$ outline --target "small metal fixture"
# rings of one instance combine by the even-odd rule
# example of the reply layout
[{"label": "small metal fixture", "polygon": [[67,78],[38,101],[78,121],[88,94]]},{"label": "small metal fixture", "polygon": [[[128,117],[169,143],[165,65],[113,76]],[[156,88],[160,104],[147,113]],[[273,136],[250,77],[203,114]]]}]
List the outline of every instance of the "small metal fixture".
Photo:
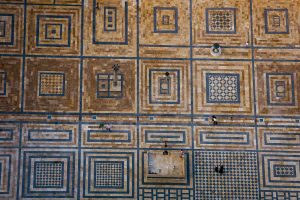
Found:
[{"label": "small metal fixture", "polygon": [[220,44],[216,43],[214,44],[213,44],[210,50],[211,55],[216,56],[220,56],[221,54],[221,49]]}]

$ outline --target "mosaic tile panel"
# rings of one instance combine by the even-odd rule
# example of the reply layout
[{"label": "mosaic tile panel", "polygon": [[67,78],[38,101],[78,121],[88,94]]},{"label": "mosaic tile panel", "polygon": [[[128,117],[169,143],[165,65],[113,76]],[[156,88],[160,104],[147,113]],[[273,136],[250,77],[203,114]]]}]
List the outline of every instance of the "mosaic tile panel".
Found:
[{"label": "mosaic tile panel", "polygon": [[85,55],[100,55],[98,54],[109,56],[115,55],[116,56],[136,56],[136,12],[136,2],[132,0],[126,1],[117,0],[115,1],[106,0],[102,1],[98,0],[89,0],[85,1],[85,5],[86,3],[84,23],[86,24],[84,31],[84,38],[85,43],[84,50]]},{"label": "mosaic tile panel", "polygon": [[[174,63],[174,61],[168,62],[158,61],[143,61],[141,64],[141,70],[140,74],[141,80],[141,88],[140,86],[142,112],[158,113],[164,110],[163,112],[173,113],[176,112],[186,113],[190,110],[189,101],[189,86],[188,82],[189,76],[187,63],[183,61]],[[170,88],[169,92],[166,91],[169,86]]]},{"label": "mosaic tile panel", "polygon": [[22,52],[23,44],[23,28],[24,24],[23,13],[23,7],[20,5],[8,5],[2,4],[0,7],[0,53],[11,54],[15,53],[17,54]]},{"label": "mosaic tile panel", "polygon": [[[189,2],[184,1],[180,0],[173,1],[171,5],[167,2],[159,0],[152,1],[142,0],[140,3],[141,10],[140,13],[140,44],[147,45],[189,45],[189,36],[188,38],[189,30]],[[164,51],[163,49],[160,51]]]},{"label": "mosaic tile panel", "polygon": [[256,7],[253,11],[253,24],[255,24],[254,29],[254,44],[258,46],[288,47],[300,45],[299,28],[300,24],[298,20],[300,12],[297,8],[300,4],[300,0],[291,1],[287,1],[283,0],[275,1],[264,0],[262,1],[254,0],[253,3]]},{"label": "mosaic tile panel", "polygon": [[76,151],[72,150],[56,150],[48,151],[40,149],[41,150],[22,150],[22,190],[21,194],[23,198],[65,198],[74,199],[76,193],[76,189],[77,181],[75,177],[77,173],[77,155]]},{"label": "mosaic tile panel", "polygon": [[191,130],[189,127],[179,126],[172,126],[168,125],[162,126],[163,125],[158,126],[150,125],[143,125],[140,129],[140,147],[143,148],[162,148],[165,146],[165,142],[167,142],[168,148],[191,148],[192,144],[192,135]]},{"label": "mosaic tile panel", "polygon": [[15,187],[17,184],[17,176],[16,176],[18,168],[18,163],[17,161],[18,157],[18,153],[17,149],[1,149],[0,158],[0,199],[16,199],[16,193],[17,187]]},{"label": "mosaic tile panel", "polygon": [[[85,69],[84,67],[83,84],[84,89],[83,100],[83,111],[86,112],[100,113],[115,112],[121,113],[122,112],[131,113],[135,112],[136,108],[136,97],[135,93],[136,87],[136,64],[134,60],[101,59],[86,59],[84,63]],[[116,73],[112,67],[117,64],[118,64],[120,68]]]},{"label": "mosaic tile panel", "polygon": [[298,104],[299,100],[298,92],[300,87],[298,82],[296,82],[299,75],[298,64],[296,63],[278,63],[274,62],[270,63],[261,63],[257,62],[255,65],[256,69],[256,82],[257,88],[256,92],[264,95],[257,95],[258,99],[258,103],[257,110],[259,114],[271,115],[293,115],[298,114],[300,109]]},{"label": "mosaic tile panel", "polygon": [[299,180],[300,172],[300,158],[299,154],[295,153],[283,153],[265,152],[263,153],[259,153],[259,157],[261,164],[260,173],[262,177],[260,180],[261,188],[262,191],[271,191],[278,192],[283,191],[299,192],[299,188],[300,184]]},{"label": "mosaic tile panel", "polygon": [[279,127],[275,128],[269,127],[259,127],[258,131],[259,143],[259,148],[265,150],[271,150],[275,148],[278,150],[294,151],[300,149],[300,129],[298,128],[291,128]]},{"label": "mosaic tile panel", "polygon": [[[211,151],[203,152],[197,151],[194,156],[195,162],[195,199],[216,199],[220,198],[229,199],[258,199],[258,183],[257,162],[256,153],[248,152],[209,152]],[[215,172],[215,167],[220,165],[224,166],[225,170],[224,174],[219,174]]]},{"label": "mosaic tile panel", "polygon": [[10,147],[17,146],[19,143],[19,125],[15,123],[1,123],[0,126],[0,146]]},{"label": "mosaic tile panel", "polygon": [[[223,46],[232,46],[236,45],[241,46],[246,46],[251,43],[250,32],[250,2],[246,0],[238,1],[233,0],[223,1],[217,1],[204,0],[200,1],[193,1],[192,19],[193,39],[193,46],[201,45],[200,46],[206,45],[210,46],[215,43],[219,43]],[[241,50],[233,50],[238,52],[233,54],[232,55],[232,51],[226,52],[224,50],[223,54],[226,54],[226,57],[233,56],[237,54],[241,54]],[[206,58],[210,56],[208,53],[206,56]]]},{"label": "mosaic tile panel", "polygon": [[200,149],[228,149],[226,150],[233,149],[240,149],[238,150],[246,149],[250,149],[254,150],[256,147],[256,143],[255,132],[254,128],[248,127],[215,127],[195,126],[194,137],[195,148]]},{"label": "mosaic tile panel", "polygon": [[195,61],[193,66],[194,94],[194,105],[195,113],[224,113],[228,114],[249,113],[253,113],[252,100],[252,76],[250,67],[250,63],[246,62],[235,63],[233,62],[223,62]]},{"label": "mosaic tile panel", "polygon": [[136,199],[136,183],[135,172],[136,162],[135,153],[132,151],[121,152],[113,151],[85,150],[82,153],[83,162],[82,165],[83,171],[82,175],[83,179],[83,192],[81,198],[85,199],[94,198],[105,198],[116,199],[120,198],[129,199]]},{"label": "mosaic tile panel", "polygon": [[33,123],[31,124],[24,124],[22,127],[22,145],[25,147],[46,147],[44,146],[51,147],[76,147],[78,142],[78,125],[66,124],[62,123],[56,124],[45,124]]},{"label": "mosaic tile panel", "polygon": [[27,46],[26,50],[28,54],[47,54],[62,55],[60,54],[69,55],[79,55],[80,45],[80,26],[77,25],[81,23],[81,9],[77,7],[58,7],[36,6],[27,6],[28,18],[29,22],[27,27],[29,35],[33,35],[36,37],[30,37],[26,39]]},{"label": "mosaic tile panel", "polygon": [[25,77],[25,110],[29,111],[56,112],[65,112],[78,111],[79,93],[79,85],[78,81],[79,75],[79,59],[37,58],[29,58],[26,60]]},{"label": "mosaic tile panel", "polygon": [[112,125],[111,129],[110,131],[103,129],[99,128],[99,125],[91,124],[87,124],[82,126],[82,146],[87,147],[96,147],[100,146],[104,147],[113,148],[119,147],[126,148],[132,148],[136,147],[137,143],[137,131],[135,126],[133,125]]},{"label": "mosaic tile panel", "polygon": [[0,60],[0,111],[5,112],[13,112],[20,111],[21,95],[21,68],[22,63],[21,58],[12,57],[14,58],[7,57],[1,57]]}]

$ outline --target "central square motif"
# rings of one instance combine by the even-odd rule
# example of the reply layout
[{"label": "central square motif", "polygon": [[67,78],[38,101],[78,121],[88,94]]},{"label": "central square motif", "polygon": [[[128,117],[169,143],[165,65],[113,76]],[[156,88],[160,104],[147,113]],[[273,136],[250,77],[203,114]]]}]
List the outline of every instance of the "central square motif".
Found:
[{"label": "central square motif", "polygon": [[55,39],[60,40],[62,39],[63,25],[61,24],[46,24],[45,27],[46,25],[45,31],[46,29],[46,39]]},{"label": "central square motif", "polygon": [[122,98],[123,94],[123,75],[121,74],[113,75],[115,74],[98,74],[97,77],[97,83],[98,81],[97,88],[97,97],[100,98]]},{"label": "central square motif", "polygon": [[266,77],[267,97],[267,101],[268,105],[279,106],[291,106],[295,105],[295,98],[294,87],[295,89],[294,82],[294,74],[292,73],[266,73]]},{"label": "central square motif", "polygon": [[39,82],[39,96],[64,96],[65,84],[65,75],[64,73],[56,72],[40,72],[39,75],[40,75]]},{"label": "central square motif", "polygon": [[6,79],[7,77],[6,72],[0,72],[0,95],[6,95],[6,84],[7,80]]},{"label": "central square motif", "polygon": [[178,31],[178,9],[175,7],[154,7],[154,32],[157,33],[177,33]]},{"label": "central square motif", "polygon": [[34,163],[34,172],[35,170],[34,177],[34,187],[37,188],[61,188],[63,187],[64,177],[64,163],[62,162],[52,162],[46,161],[48,162],[43,161],[39,162],[38,161]]},{"label": "central square motif", "polygon": [[236,8],[206,8],[206,33],[211,34],[235,34],[236,32]]},{"label": "central square motif", "polygon": [[72,30],[71,23],[71,16],[47,15],[37,15],[37,28],[36,33],[37,31],[37,36],[36,40],[37,46],[43,46],[62,47],[70,47],[71,43],[71,28]]},{"label": "central square motif", "polygon": [[268,34],[289,34],[289,32],[288,9],[266,9],[264,10],[265,24],[265,33]]},{"label": "central square motif", "polygon": [[120,161],[95,161],[94,167],[96,168],[94,170],[95,176],[94,188],[123,188],[124,186],[124,162]]},{"label": "central square motif", "polygon": [[[151,104],[180,104],[180,70],[174,69],[150,69],[149,72],[149,83],[150,87],[149,92],[149,99]],[[168,76],[166,76],[166,73],[168,73]]]},{"label": "central square motif", "polygon": [[206,97],[207,103],[240,103],[240,81],[239,74],[231,74],[211,73],[207,73],[206,76],[206,83],[207,87],[206,89],[207,93]]}]

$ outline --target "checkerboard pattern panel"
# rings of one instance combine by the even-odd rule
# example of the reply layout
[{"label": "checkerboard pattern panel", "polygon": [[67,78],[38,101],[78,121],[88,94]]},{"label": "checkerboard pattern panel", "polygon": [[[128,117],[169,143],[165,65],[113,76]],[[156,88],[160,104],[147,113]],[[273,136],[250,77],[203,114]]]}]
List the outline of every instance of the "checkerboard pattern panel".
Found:
[{"label": "checkerboard pattern panel", "polygon": [[40,85],[39,95],[42,96],[62,96],[64,95],[65,79],[65,74],[63,73],[45,72],[40,72],[40,81],[39,85]]},{"label": "checkerboard pattern panel", "polygon": [[240,103],[240,81],[239,74],[225,74],[211,73],[207,73],[206,76],[207,93],[207,103]]},{"label": "checkerboard pattern panel", "polygon": [[[205,152],[197,151],[194,158],[195,176],[195,194],[196,199],[205,199],[209,200],[218,199],[258,199],[258,179],[257,162],[256,153],[248,152],[228,152],[224,151],[220,152],[210,151]],[[224,166],[225,170],[224,174],[221,175],[215,172],[215,167],[220,165]]]},{"label": "checkerboard pattern panel", "polygon": [[34,175],[35,187],[40,188],[59,188],[63,187],[64,169],[64,163],[62,162],[35,162],[34,164],[34,168],[35,172]]},{"label": "checkerboard pattern panel", "polygon": [[122,162],[109,162],[103,161],[105,162],[95,162],[95,175],[96,179],[95,181],[95,185],[96,189],[97,187],[104,188],[102,187],[113,188],[122,188],[123,186],[124,163]]}]

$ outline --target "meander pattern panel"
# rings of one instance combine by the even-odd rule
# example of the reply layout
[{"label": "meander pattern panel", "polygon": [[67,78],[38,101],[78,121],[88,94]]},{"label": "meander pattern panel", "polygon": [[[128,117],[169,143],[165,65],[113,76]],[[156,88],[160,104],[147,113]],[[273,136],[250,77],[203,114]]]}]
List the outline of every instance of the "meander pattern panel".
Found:
[{"label": "meander pattern panel", "polygon": [[[92,199],[163,200],[300,200],[300,0],[230,0],[224,1],[194,0],[0,0],[0,200],[65,199],[69,200]],[[211,46],[217,42],[221,47],[221,54],[217,56],[211,54]],[[212,116],[217,118],[217,123],[213,123]]]}]

